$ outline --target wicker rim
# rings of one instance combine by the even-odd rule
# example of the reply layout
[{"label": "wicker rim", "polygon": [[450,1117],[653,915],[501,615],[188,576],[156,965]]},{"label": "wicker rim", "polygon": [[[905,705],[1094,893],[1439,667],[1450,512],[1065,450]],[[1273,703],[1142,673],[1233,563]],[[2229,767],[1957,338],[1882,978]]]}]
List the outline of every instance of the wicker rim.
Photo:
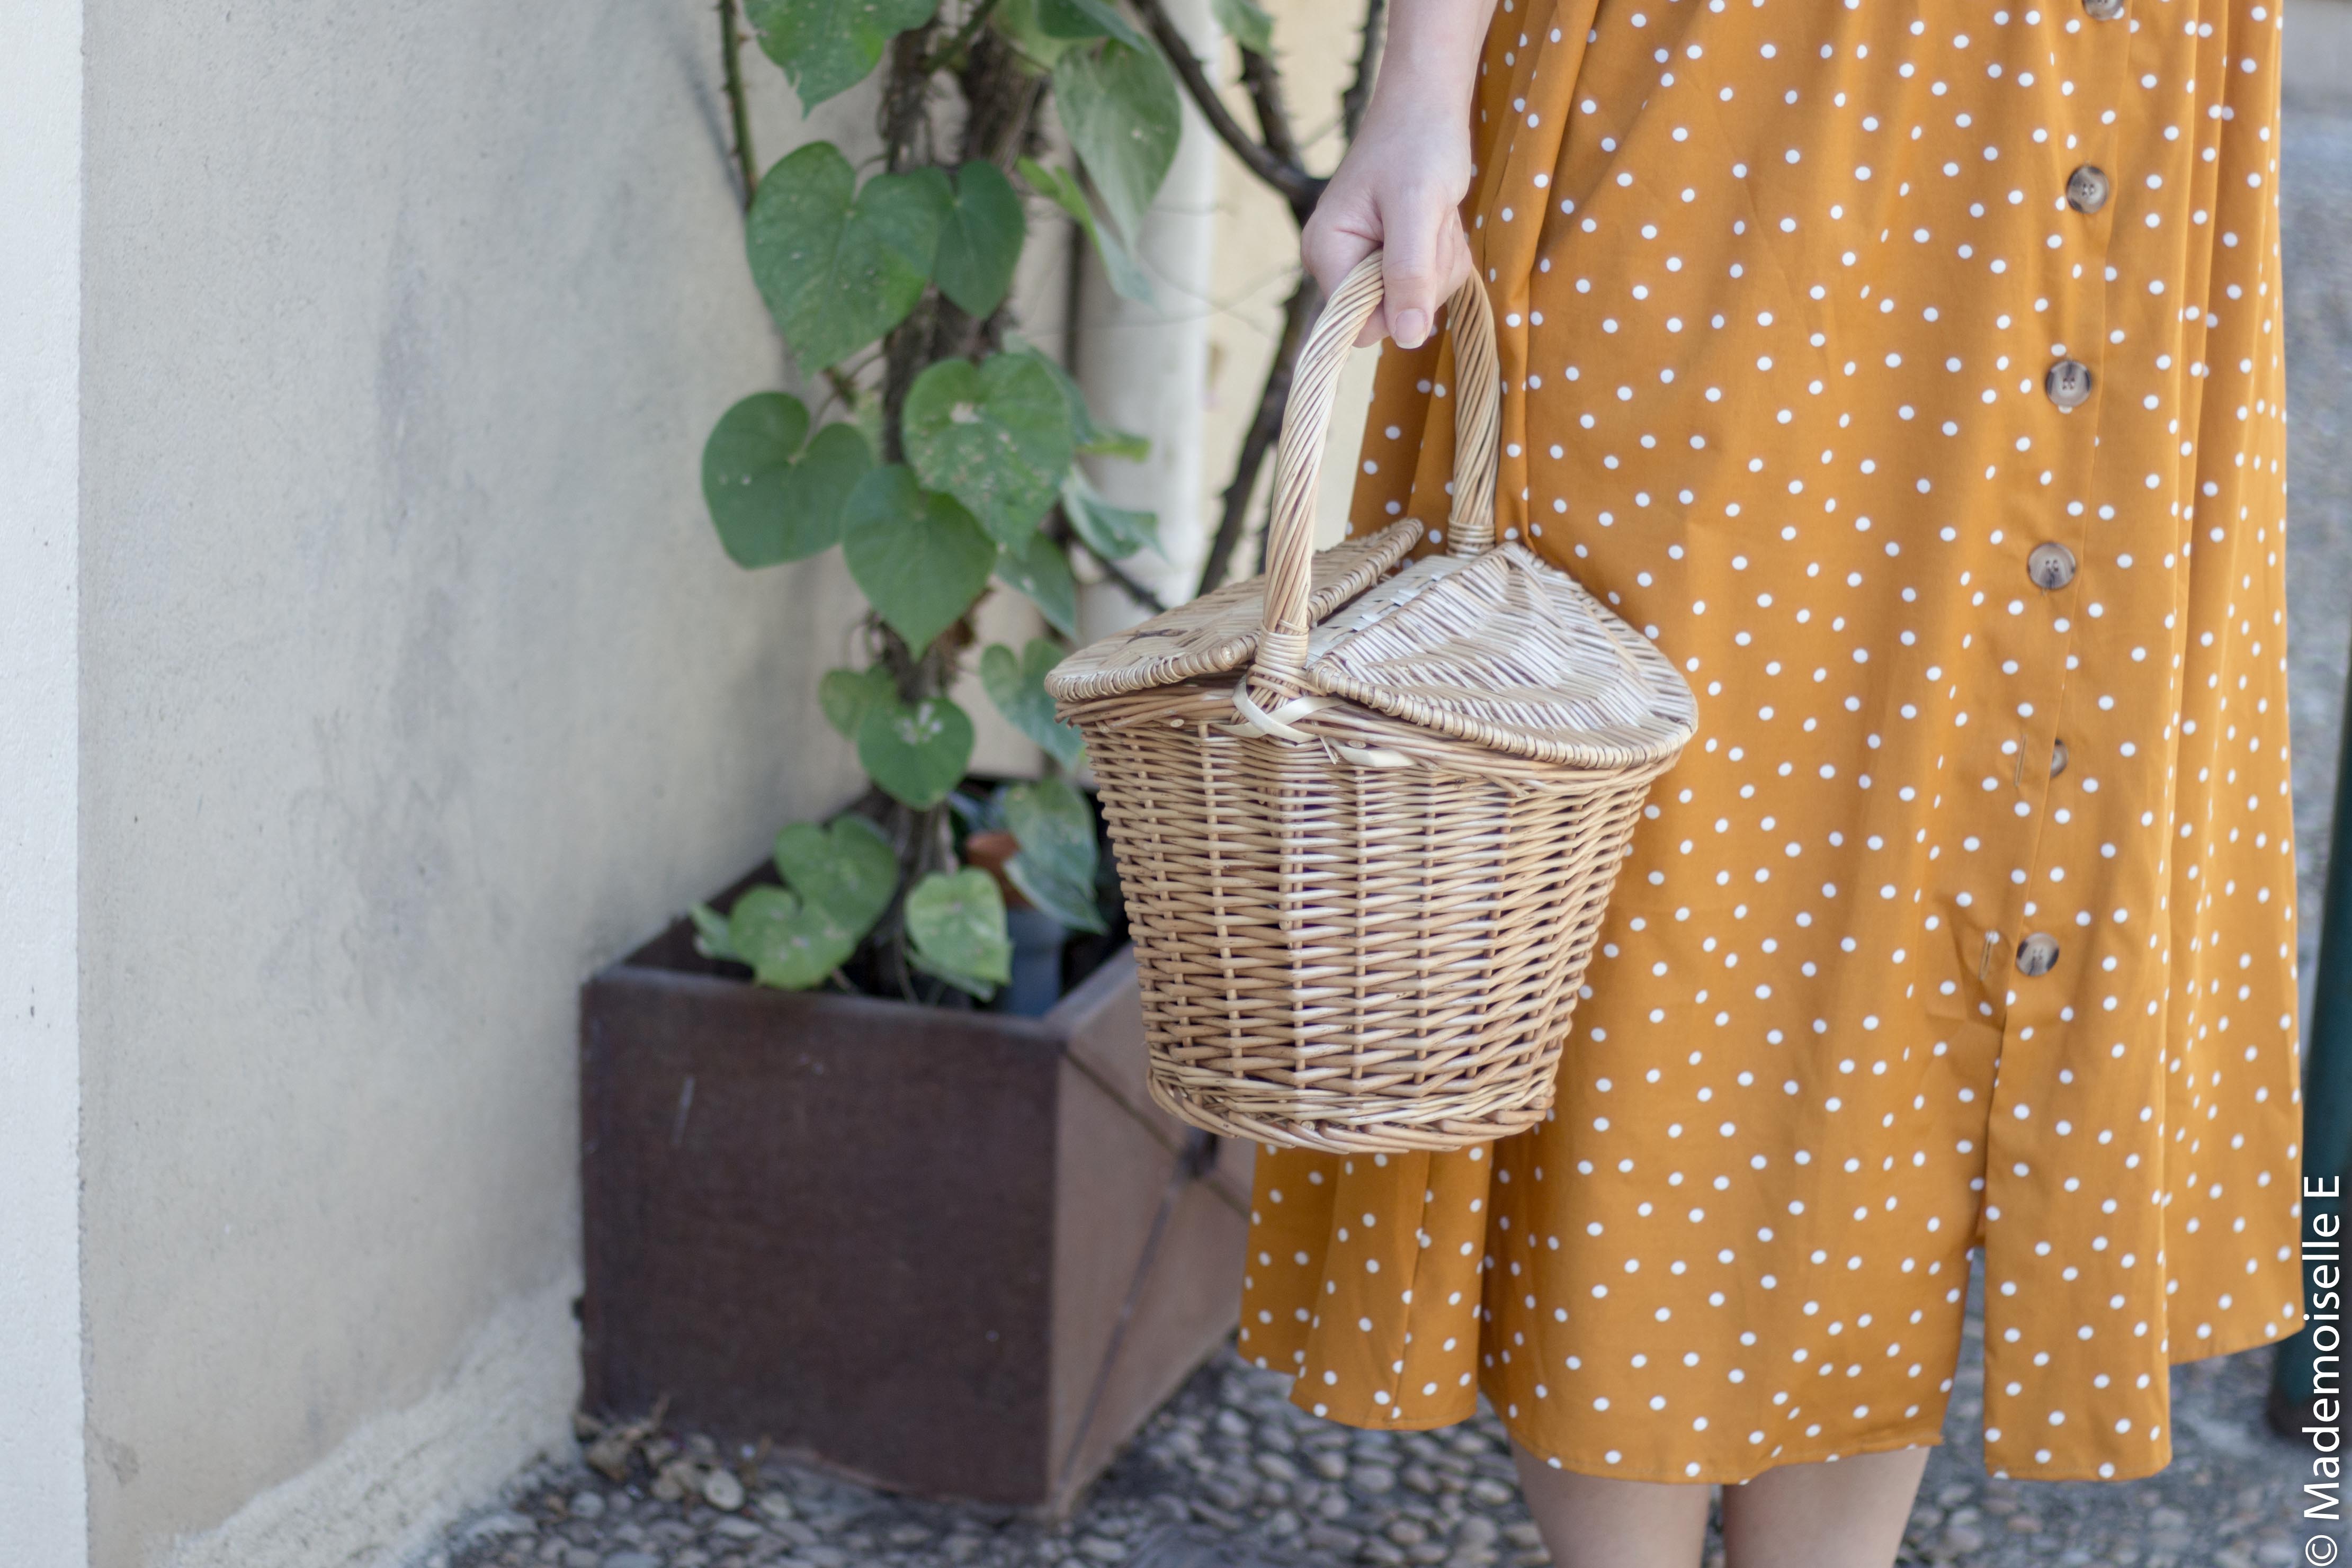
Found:
[{"label": "wicker rim", "polygon": [[[1382,253],[1377,249],[1355,266],[1328,302],[1301,351],[1277,453],[1262,626],[1257,652],[1246,685],[1279,701],[1301,694],[1311,625],[1308,601],[1312,572],[1312,537],[1320,468],[1339,380],[1358,335],[1383,298]],[[1494,318],[1486,290],[1474,273],[1449,298],[1446,316],[1455,354],[1455,469],[1445,549],[1454,556],[1478,556],[1492,548],[1501,398]]]}]

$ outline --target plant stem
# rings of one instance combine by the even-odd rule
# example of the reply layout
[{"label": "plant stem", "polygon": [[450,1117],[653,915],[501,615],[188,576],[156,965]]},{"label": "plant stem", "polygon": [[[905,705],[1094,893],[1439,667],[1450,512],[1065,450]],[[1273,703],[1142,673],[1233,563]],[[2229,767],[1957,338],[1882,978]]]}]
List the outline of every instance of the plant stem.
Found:
[{"label": "plant stem", "polygon": [[1139,608],[1153,615],[1163,613],[1169,608],[1153,591],[1129,575],[1117,563],[1094,556],[1094,559],[1108,580]]},{"label": "plant stem", "polygon": [[926,73],[935,71],[952,63],[960,53],[971,43],[1000,0],[979,0],[953,37],[925,62]]},{"label": "plant stem", "polygon": [[[1240,51],[1242,77],[1260,125],[1262,141],[1271,154],[1289,167],[1304,170],[1304,157],[1296,137],[1283,94],[1281,73],[1273,61],[1266,57],[1244,48]],[[1294,218],[1303,225],[1314,204],[1310,199],[1302,209],[1297,195],[1290,196]],[[1313,188],[1318,196],[1322,182],[1316,181]]]},{"label": "plant stem", "polygon": [[929,99],[932,85],[928,44],[938,29],[935,22],[899,34],[890,42],[878,117],[886,170],[895,172],[908,167],[912,160],[928,157],[930,148]]},{"label": "plant stem", "polygon": [[1066,511],[1057,507],[1049,516],[1045,530],[1047,536],[1066,551],[1075,544],[1086,550],[1087,557],[1099,567],[1105,577],[1135,604],[1153,616],[1162,613],[1169,608],[1157,593],[1128,572],[1117,562],[1104,558],[1078,538]]},{"label": "plant stem", "polygon": [[1323,296],[1312,277],[1302,273],[1297,286],[1285,306],[1284,324],[1254,418],[1237,459],[1234,477],[1223,495],[1221,520],[1205,559],[1196,593],[1207,593],[1223,583],[1243,534],[1260,469],[1279,436],[1298,356]]},{"label": "plant stem", "polygon": [[1191,45],[1159,0],[1132,0],[1212,131],[1254,174],[1286,198],[1296,213],[1311,210],[1324,183],[1293,162],[1287,162],[1247,133],[1231,113]]},{"label": "plant stem", "polygon": [[1353,78],[1341,98],[1341,122],[1344,139],[1350,143],[1358,131],[1368,104],[1377,70],[1383,34],[1381,26],[1386,0],[1365,0],[1365,14],[1360,35],[1360,49]]},{"label": "plant stem", "polygon": [[717,7],[720,24],[724,91],[728,101],[734,144],[733,151],[740,180],[743,204],[748,210],[756,193],[757,175],[748,116],[746,96],[740,68],[740,36],[738,20],[738,0],[719,0]]}]

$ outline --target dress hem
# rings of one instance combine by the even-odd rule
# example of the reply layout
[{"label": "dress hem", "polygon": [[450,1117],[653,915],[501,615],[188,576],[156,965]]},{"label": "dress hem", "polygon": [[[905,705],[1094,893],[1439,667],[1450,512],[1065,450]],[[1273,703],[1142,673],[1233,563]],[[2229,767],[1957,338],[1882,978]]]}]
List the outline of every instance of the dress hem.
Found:
[{"label": "dress hem", "polygon": [[[1940,1425],[1914,1436],[1882,1436],[1843,1448],[1816,1443],[1793,1455],[1786,1450],[1758,1468],[1702,1466],[1701,1474],[1666,1474],[1552,1449],[1530,1440],[1520,1423],[1501,1413],[1510,1406],[1508,1395],[1480,1379],[1479,1390],[1497,1410],[1497,1419],[1516,1447],[1556,1468],[1595,1478],[1677,1485],[1739,1485],[1787,1466],[1824,1462],[1911,1448],[1931,1448],[1944,1446]],[[1288,1398],[1297,1406],[1327,1420],[1359,1430],[1421,1432],[1444,1429],[1471,1418],[1475,1410],[1427,1417],[1391,1418],[1315,1408],[1316,1400],[1300,1397],[1304,1381],[1293,1375]],[[2158,1458],[2145,1468],[2118,1466],[2105,1476],[2079,1467],[2042,1468],[2029,1475],[2001,1471],[1986,1456],[1985,1474],[2015,1480],[2119,1482],[2147,1479],[2169,1466],[2173,1455],[2168,1433]],[[2222,1337],[2211,1349],[2200,1345],[2193,1354],[2167,1357],[2170,1366],[2243,1353],[2280,1342],[2295,1332],[2292,1327],[2276,1333]]]}]

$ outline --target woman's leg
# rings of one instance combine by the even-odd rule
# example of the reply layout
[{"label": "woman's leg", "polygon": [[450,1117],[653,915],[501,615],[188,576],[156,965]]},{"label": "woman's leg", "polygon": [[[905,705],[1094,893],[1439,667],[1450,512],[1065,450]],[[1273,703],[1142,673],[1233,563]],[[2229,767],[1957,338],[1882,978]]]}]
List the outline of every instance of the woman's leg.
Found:
[{"label": "woman's leg", "polygon": [[1888,1568],[1899,1549],[1929,1450],[1924,1446],[1821,1462],[1790,1465],[1770,1470],[1745,1483],[1723,1487],[1723,1526],[1729,1568]]},{"label": "woman's leg", "polygon": [[1712,1488],[1703,1484],[1674,1484],[1604,1479],[1556,1469],[1513,1444],[1522,1491],[1556,1568],[1697,1568],[1704,1548]]}]

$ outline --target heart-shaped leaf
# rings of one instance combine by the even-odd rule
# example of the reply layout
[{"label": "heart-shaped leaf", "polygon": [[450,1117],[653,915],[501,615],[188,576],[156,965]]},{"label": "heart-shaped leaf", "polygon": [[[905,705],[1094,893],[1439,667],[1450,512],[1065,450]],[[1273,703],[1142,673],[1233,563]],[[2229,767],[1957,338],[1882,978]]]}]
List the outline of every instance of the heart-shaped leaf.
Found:
[{"label": "heart-shaped leaf", "polygon": [[947,798],[967,770],[974,741],[972,722],[959,706],[944,696],[932,696],[910,706],[894,697],[873,705],[866,714],[856,740],[860,763],[877,785],[903,804],[926,810]]},{"label": "heart-shaped leaf", "polygon": [[1033,904],[1072,929],[1100,932],[1106,929],[1095,894],[1098,854],[1093,817],[1083,797],[1064,779],[1050,779],[1004,787],[998,796],[1003,819],[1022,847],[1004,867],[1010,880]]},{"label": "heart-shaped leaf", "polygon": [[1035,0],[1035,16],[1038,28],[1049,37],[1068,41],[1109,37],[1137,49],[1149,47],[1142,33],[1106,0]]},{"label": "heart-shaped leaf", "polygon": [[867,818],[851,811],[835,819],[828,828],[811,823],[793,823],[778,833],[774,860],[786,883],[807,905],[824,910],[856,938],[863,938],[886,911],[898,883],[898,859],[887,835]]},{"label": "heart-shaped leaf", "polygon": [[860,190],[847,159],[829,142],[807,144],[776,163],[761,183],[747,221],[747,255],[754,278],[783,337],[806,369],[826,368],[878,339],[905,318],[920,297],[934,258],[950,190],[943,172],[934,169],[874,176]]},{"label": "heart-shaped leaf", "polygon": [[903,910],[916,967],[984,999],[1010,979],[1012,945],[1006,932],[1003,897],[993,879],[979,868],[968,867],[952,873],[932,872],[909,891]]},{"label": "heart-shaped leaf", "polygon": [[748,891],[737,902],[729,918],[729,940],[736,954],[751,966],[760,983],[785,989],[806,989],[819,984],[855,952],[858,938],[827,911],[804,903],[787,889],[761,885]]},{"label": "heart-shaped leaf", "polygon": [[957,173],[952,203],[945,217],[931,273],[941,292],[970,315],[984,319],[997,308],[1009,290],[1026,235],[1025,213],[1018,193],[1001,170],[985,161],[967,162]]},{"label": "heart-shaped leaf", "polygon": [[695,932],[694,946],[697,952],[706,958],[743,962],[741,956],[733,947],[729,919],[708,904],[698,902],[689,908],[689,915]]},{"label": "heart-shaped leaf", "polygon": [[1055,627],[1067,636],[1076,635],[1076,584],[1066,553],[1056,542],[1034,532],[1019,553],[1009,549],[1001,551],[995,570],[999,579],[1029,597]]},{"label": "heart-shaped leaf", "polygon": [[804,559],[831,547],[839,538],[843,507],[855,484],[873,465],[865,437],[849,424],[829,424],[802,449],[809,422],[804,404],[782,392],[763,392],[741,400],[722,415],[707,441],[702,458],[702,486],[708,506],[726,551],[740,567],[756,568]]},{"label": "heart-shaped leaf", "polygon": [[1051,357],[1033,346],[1024,345],[1006,350],[1034,356],[1057,382],[1068,405],[1074,444],[1079,453],[1142,460],[1150,455],[1150,444],[1148,437],[1100,424],[1095,420],[1085,394],[1067,370]]},{"label": "heart-shaped leaf", "polygon": [[923,490],[909,469],[894,464],[872,470],[854,489],[845,511],[843,555],[856,581],[880,615],[919,656],[940,632],[959,620],[985,590],[998,553],[993,543],[969,513],[951,497]]},{"label": "heart-shaped leaf", "polygon": [[1101,497],[1076,467],[1064,482],[1061,497],[1063,510],[1081,541],[1101,560],[1120,560],[1144,548],[1157,546],[1157,514],[1115,507]]},{"label": "heart-shaped leaf", "polygon": [[1016,52],[1039,69],[1049,71],[1061,57],[1086,40],[1056,37],[1045,30],[1038,17],[1039,0],[998,0],[990,16],[991,26],[1013,45]]},{"label": "heart-shaped leaf", "polygon": [[1271,16],[1250,0],[1212,0],[1213,15],[1219,26],[1243,48],[1258,55],[1267,55],[1271,50],[1273,24]]},{"label": "heart-shaped leaf", "polygon": [[983,651],[980,664],[981,682],[996,708],[1019,732],[1041,747],[1065,768],[1076,768],[1084,758],[1084,742],[1076,729],[1057,718],[1054,703],[1045,685],[1045,676],[1062,660],[1062,650],[1049,640],[1034,638],[1018,655],[1008,644],[992,644]]},{"label": "heart-shaped leaf", "polygon": [[877,665],[860,672],[841,667],[825,672],[819,684],[819,702],[828,724],[846,739],[855,741],[869,704],[894,695],[895,686],[888,671]]},{"label": "heart-shaped leaf", "polygon": [[1065,55],[1053,70],[1055,102],[1068,138],[1121,235],[1132,244],[1139,232],[1144,214],[1172,166],[1181,132],[1181,98],[1172,73],[1155,47],[1138,48],[1108,37],[1098,44]]},{"label": "heart-shaped leaf", "polygon": [[944,360],[927,368],[909,388],[901,417],[908,455],[926,487],[955,497],[999,544],[1016,549],[1025,545],[1055,496],[1075,455],[1066,397],[1052,375],[1034,353],[997,353],[978,366],[961,359]]},{"label": "heart-shaped leaf", "polygon": [[875,68],[892,36],[931,19],[938,0],[746,0],[745,15],[763,51],[784,70],[808,109],[861,81]]},{"label": "heart-shaped leaf", "polygon": [[1122,297],[1148,306],[1155,300],[1152,285],[1129,249],[1113,230],[1099,223],[1075,175],[1024,157],[1016,165],[1032,187],[1051,200],[1077,223],[1093,244],[1113,289]]}]

